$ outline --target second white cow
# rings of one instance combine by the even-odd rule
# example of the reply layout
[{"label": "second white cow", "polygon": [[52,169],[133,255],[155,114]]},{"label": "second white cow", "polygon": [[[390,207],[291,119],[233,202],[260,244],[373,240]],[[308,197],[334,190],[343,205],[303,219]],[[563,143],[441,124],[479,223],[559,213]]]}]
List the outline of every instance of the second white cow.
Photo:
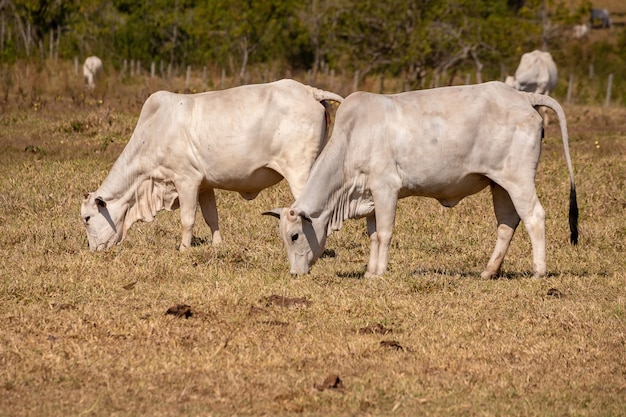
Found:
[{"label": "second white cow", "polygon": [[308,177],[311,166],[326,142],[329,122],[327,100],[344,101],[341,96],[290,80],[280,80],[272,83],[242,86],[226,90],[187,95],[162,91],[153,94],[146,100],[131,139],[96,192],[86,194],[81,207],[81,216],[87,232],[89,247],[92,251],[106,249],[123,240],[132,224],[139,220],[150,222],[159,210],[180,208],[182,227],[181,250],[190,247],[198,200],[204,219],[211,228],[213,245],[221,241],[214,188],[237,191],[246,199],[253,199],[262,190],[286,179],[295,198],[299,195]]},{"label": "second white cow", "polygon": [[516,228],[521,219],[531,237],[534,275],[540,277],[546,274],[545,212],[537,197],[535,179],[541,148],[542,119],[533,106],[547,106],[555,110],[559,117],[566,161],[570,176],[570,226],[572,244],[578,240],[577,220],[578,212],[565,117],[561,106],[553,99],[544,95],[521,93],[498,81],[470,86],[449,87],[387,95],[358,92],[351,95],[339,106],[331,138],[312,168],[309,179],[301,194],[290,207],[265,212],[280,219],[279,228],[293,274],[305,274],[323,252],[328,234],[341,228],[345,219],[366,217],[371,244],[370,256],[365,277],[379,275],[386,271],[398,199],[410,196],[424,196],[434,198],[447,207],[452,207],[468,196],[490,186],[497,222],[497,238],[495,248],[481,276],[488,278],[498,274]]},{"label": "second white cow", "polygon": [[545,51],[536,50],[523,54],[514,77],[507,77],[507,84],[521,91],[531,92],[541,94],[548,94],[553,91],[557,84],[558,78],[558,74],[556,65],[550,53]]},{"label": "second white cow", "polygon": [[[545,51],[536,50],[523,54],[514,77],[507,77],[506,82],[509,85],[520,91],[549,95],[556,87],[558,80],[558,73],[556,65],[550,53]],[[542,111],[545,124],[548,125],[549,121],[546,111]]]},{"label": "second white cow", "polygon": [[83,75],[87,83],[87,88],[92,91],[95,87],[95,77],[102,72],[103,65],[101,59],[96,56],[89,56],[85,61],[83,67]]}]

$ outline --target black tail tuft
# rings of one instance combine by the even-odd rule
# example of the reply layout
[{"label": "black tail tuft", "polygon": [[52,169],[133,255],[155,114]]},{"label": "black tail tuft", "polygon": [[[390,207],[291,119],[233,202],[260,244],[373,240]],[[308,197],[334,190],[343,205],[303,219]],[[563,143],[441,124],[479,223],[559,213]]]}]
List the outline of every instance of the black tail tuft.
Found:
[{"label": "black tail tuft", "polygon": [[578,209],[576,191],[573,185],[570,190],[570,197],[569,220],[570,230],[571,234],[570,239],[571,244],[576,245],[578,242],[578,217],[579,213]]}]

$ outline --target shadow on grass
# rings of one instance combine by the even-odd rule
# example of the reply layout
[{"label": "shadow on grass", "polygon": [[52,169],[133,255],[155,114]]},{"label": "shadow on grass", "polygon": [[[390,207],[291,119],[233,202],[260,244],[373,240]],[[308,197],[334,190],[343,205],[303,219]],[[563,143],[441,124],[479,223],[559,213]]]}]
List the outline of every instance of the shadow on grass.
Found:
[{"label": "shadow on grass", "polygon": [[[415,275],[439,275],[462,278],[473,279],[483,279],[478,271],[466,271],[452,270],[437,268],[425,268],[421,269],[417,269],[412,273]],[[505,271],[500,273],[489,280],[515,280],[531,278],[533,277],[533,273],[529,271],[524,272],[514,271]],[[554,275],[560,275],[560,273],[554,274],[548,274],[548,278]]]},{"label": "shadow on grass", "polygon": [[[442,276],[454,278],[469,279],[483,280],[479,272],[463,272],[452,270],[446,270],[434,268],[430,269],[419,269],[412,272],[412,276],[426,278],[436,276]],[[533,279],[533,272],[516,272],[508,271],[488,280],[495,281],[509,281],[527,279]],[[365,271],[363,267],[363,270],[341,271],[336,272],[335,277],[342,279],[355,279],[357,280],[364,279]],[[603,276],[608,276],[607,272],[595,273],[586,273],[582,274],[571,271],[557,271],[559,272],[550,273],[544,278],[539,278],[544,280],[565,275],[588,276],[594,275]]]},{"label": "shadow on grass", "polygon": [[203,238],[194,236],[192,237],[191,246],[193,247],[206,246],[211,246],[211,241],[207,238]]},{"label": "shadow on grass", "polygon": [[422,269],[417,269],[413,271],[412,275],[441,275],[453,277],[468,278],[480,277],[480,275],[474,272],[461,271],[438,268],[420,268]]},{"label": "shadow on grass", "polygon": [[365,274],[365,271],[341,271],[336,273],[337,278],[350,279],[363,279]]}]

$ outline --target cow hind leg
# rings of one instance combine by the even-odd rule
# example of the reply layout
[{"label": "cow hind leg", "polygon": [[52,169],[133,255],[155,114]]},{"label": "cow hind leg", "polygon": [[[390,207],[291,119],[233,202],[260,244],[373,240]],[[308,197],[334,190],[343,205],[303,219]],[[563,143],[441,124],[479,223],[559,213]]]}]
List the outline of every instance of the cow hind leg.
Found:
[{"label": "cow hind leg", "polygon": [[497,221],[497,235],[496,244],[485,270],[481,273],[481,277],[487,279],[496,277],[499,273],[504,259],[515,231],[520,221],[520,218],[515,208],[507,191],[497,184],[492,183],[491,190],[495,214]]},{"label": "cow hind leg", "polygon": [[210,227],[212,235],[212,243],[214,246],[220,244],[222,240],[219,228],[218,217],[215,193],[213,189],[208,189],[203,191],[199,195],[199,200],[202,213],[206,223]]},{"label": "cow hind leg", "polygon": [[533,199],[529,205],[528,209],[523,215],[520,211],[521,218],[530,237],[532,247],[533,259],[533,269],[535,278],[540,278],[545,277],[547,273],[546,258],[545,214],[545,211],[539,201],[536,193],[533,193]]},{"label": "cow hind leg", "polygon": [[545,211],[540,203],[535,190],[534,181],[530,181],[526,186],[516,186],[507,188],[510,198],[530,237],[532,248],[534,278],[544,277],[547,271],[546,264],[546,249],[545,226]]}]

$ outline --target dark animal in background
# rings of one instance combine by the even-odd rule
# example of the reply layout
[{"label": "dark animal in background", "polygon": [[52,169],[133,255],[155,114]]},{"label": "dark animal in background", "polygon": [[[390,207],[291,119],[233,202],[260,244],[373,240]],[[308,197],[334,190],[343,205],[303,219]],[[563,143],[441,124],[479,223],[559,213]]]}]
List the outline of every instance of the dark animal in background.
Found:
[{"label": "dark animal in background", "polygon": [[603,9],[593,8],[591,11],[590,19],[590,23],[592,28],[612,28],[612,21],[610,17],[609,11],[607,9]]}]

